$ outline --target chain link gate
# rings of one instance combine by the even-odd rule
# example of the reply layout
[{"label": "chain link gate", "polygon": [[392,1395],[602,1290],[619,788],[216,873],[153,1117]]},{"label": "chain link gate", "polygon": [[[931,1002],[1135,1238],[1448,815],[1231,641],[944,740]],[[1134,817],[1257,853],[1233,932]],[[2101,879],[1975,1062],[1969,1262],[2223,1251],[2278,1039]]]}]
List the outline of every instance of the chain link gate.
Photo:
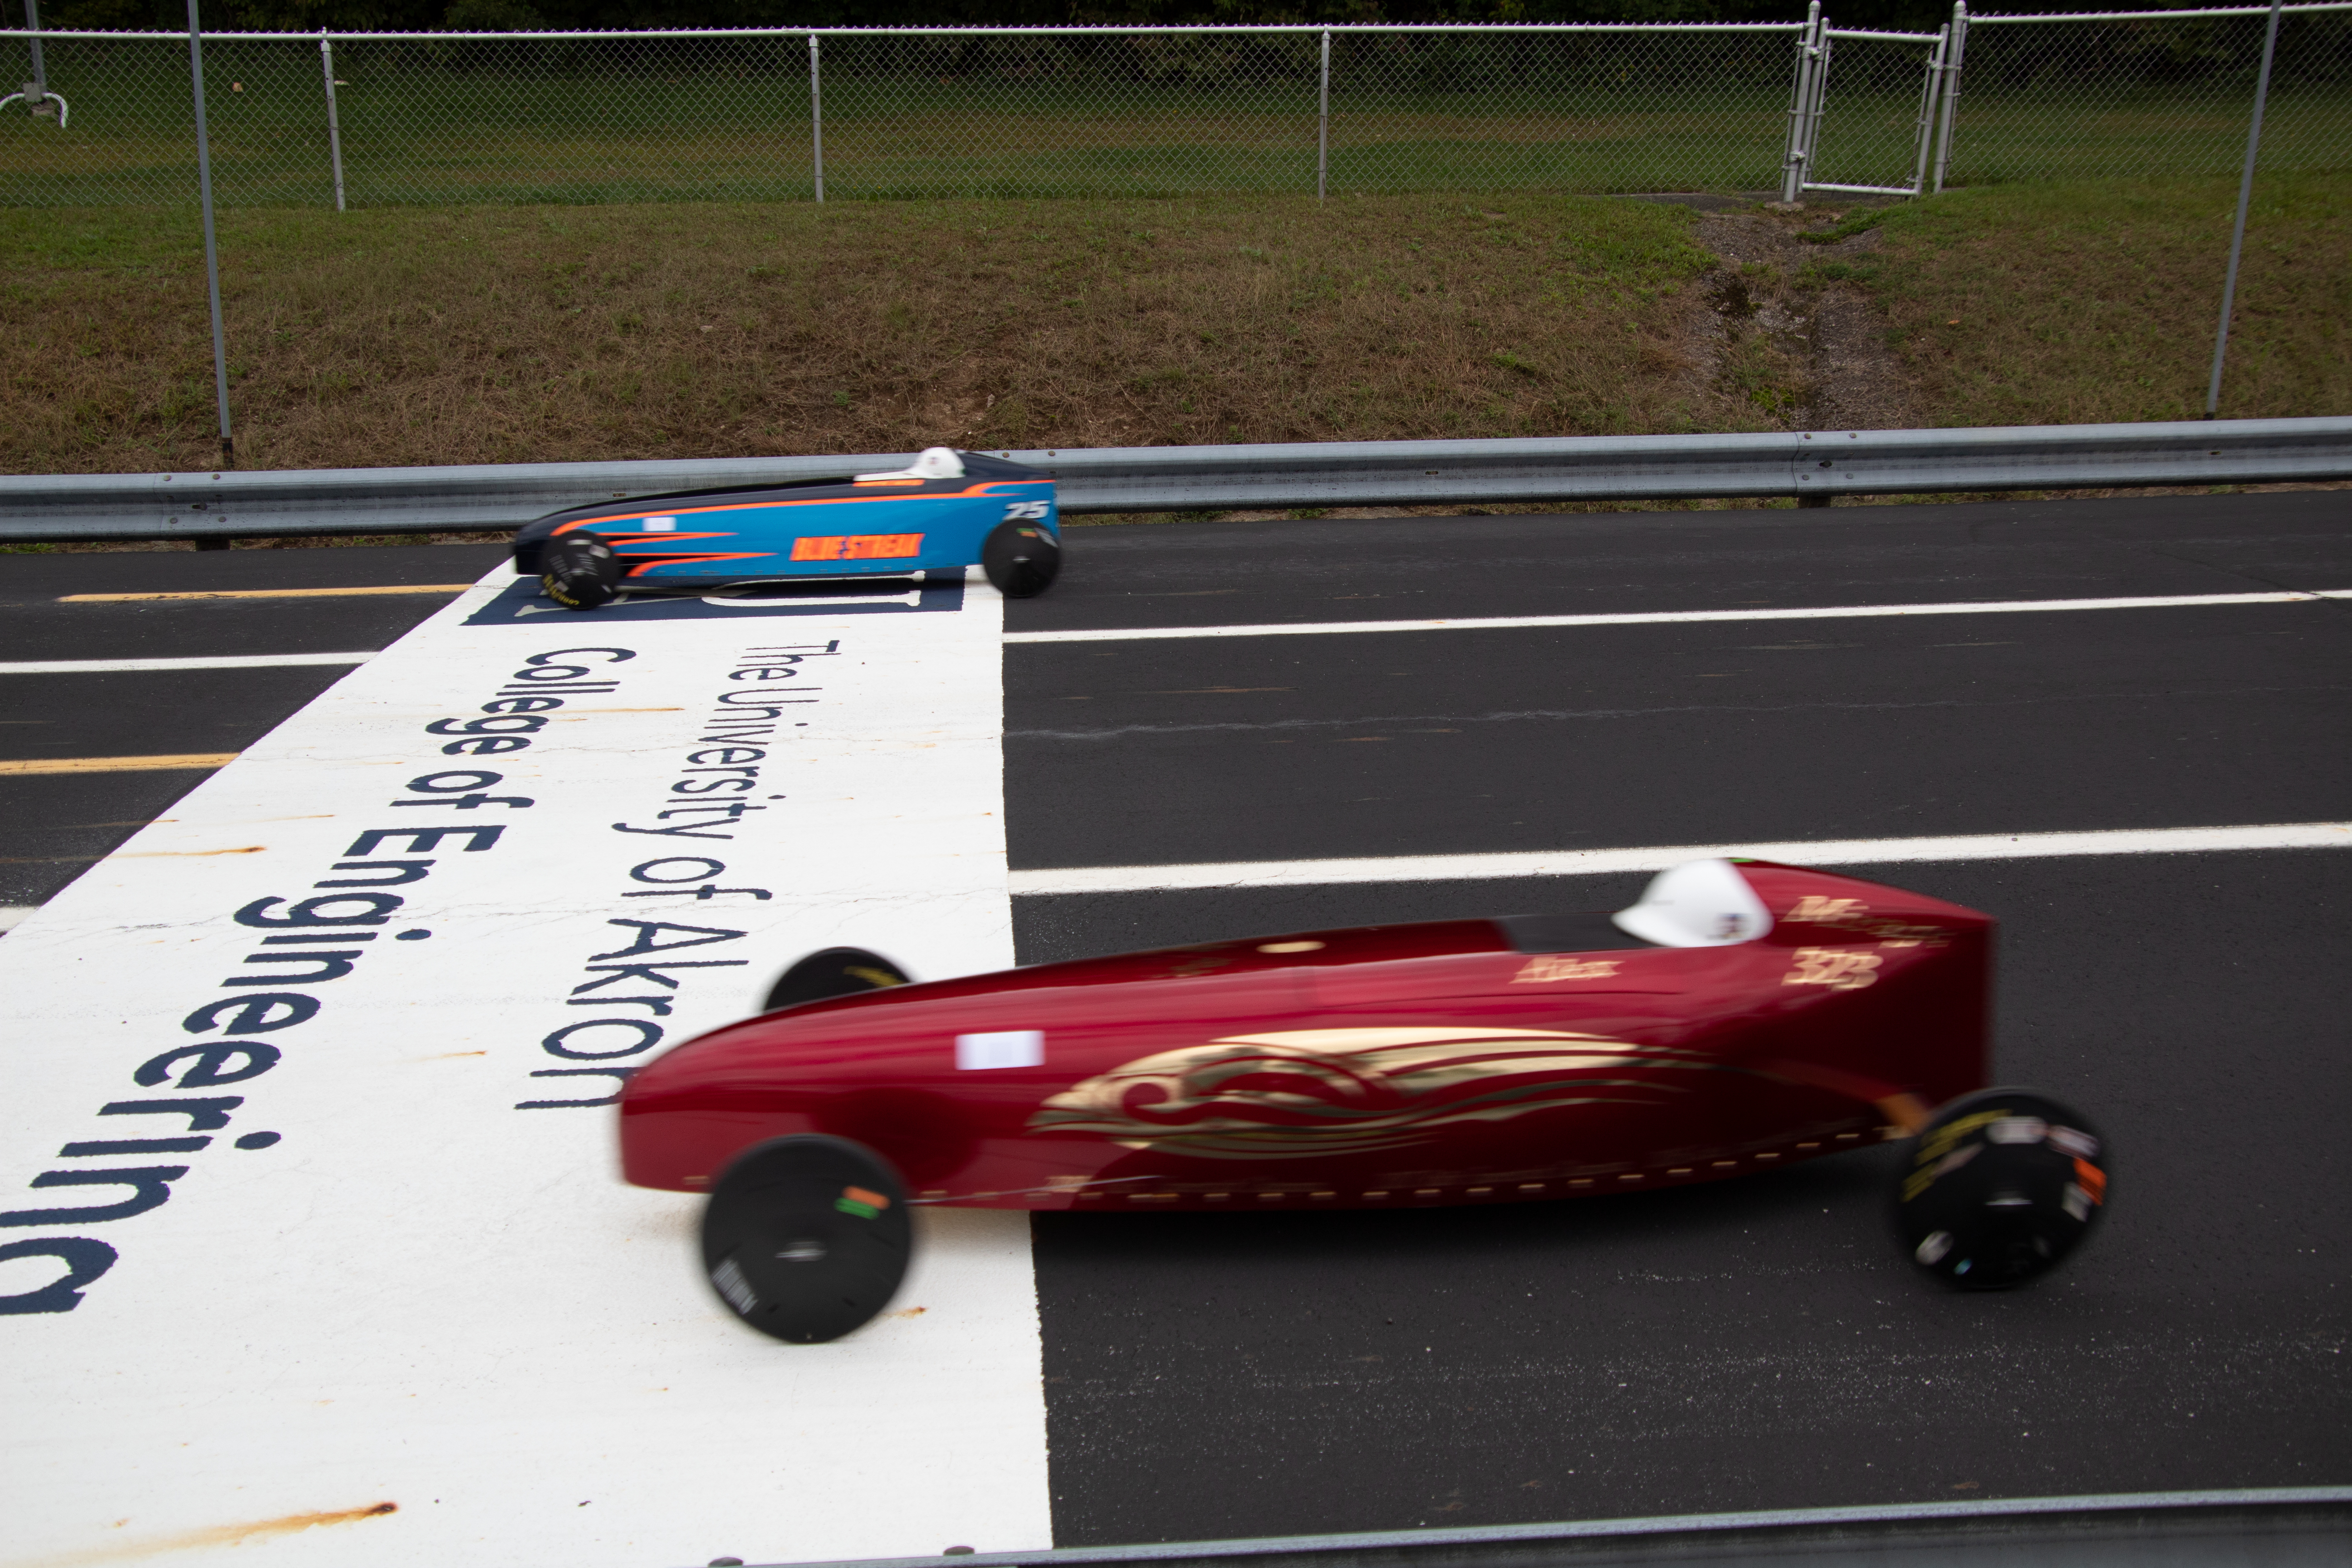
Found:
[{"label": "chain link gate", "polygon": [[[1927,35],[1832,28],[1814,0],[1799,43],[1799,65],[1792,97],[1780,200],[1794,204],[1809,192],[1916,196],[1927,188],[1938,113],[1953,72],[1952,26]],[[1830,94],[1832,61],[1843,58],[1834,104]],[[1854,176],[1844,180],[1822,177],[1825,174]]]}]

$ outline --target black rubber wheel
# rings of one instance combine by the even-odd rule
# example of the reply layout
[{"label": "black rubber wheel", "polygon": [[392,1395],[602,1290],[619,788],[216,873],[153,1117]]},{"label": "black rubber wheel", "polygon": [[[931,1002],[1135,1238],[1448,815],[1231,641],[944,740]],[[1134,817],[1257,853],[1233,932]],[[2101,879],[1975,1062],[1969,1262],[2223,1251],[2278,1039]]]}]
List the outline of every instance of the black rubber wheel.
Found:
[{"label": "black rubber wheel", "polygon": [[1024,598],[1040,595],[1051,585],[1059,573],[1061,546],[1053,533],[1038,523],[1016,521],[1001,523],[985,538],[980,561],[989,581],[1007,598]]},{"label": "black rubber wheel", "polygon": [[714,1188],[702,1222],[701,1245],[705,1272],[721,1300],[748,1326],[789,1343],[816,1343],[841,1338],[875,1318],[897,1293],[909,1261],[912,1237],[903,1184],[889,1163],[866,1146],[834,1136],[806,1134],[771,1139],[739,1155]]},{"label": "black rubber wheel", "polygon": [[545,595],[570,610],[591,610],[612,601],[617,595],[622,571],[621,563],[609,544],[591,533],[572,533],[550,542],[541,552],[541,583]]},{"label": "black rubber wheel", "polygon": [[2103,1211],[2109,1189],[2105,1140],[2078,1112],[2041,1094],[2016,1089],[1990,1089],[1962,1097],[1940,1108],[1909,1145],[1896,1191],[1896,1224],[1904,1244],[1917,1268],[1962,1289],[2000,1289],[2025,1284],[2056,1267],[2083,1241]]},{"label": "black rubber wheel", "polygon": [[768,994],[762,1010],[772,1011],[808,1002],[852,994],[909,984],[909,976],[890,962],[865,950],[843,947],[823,950],[800,960],[782,974]]}]

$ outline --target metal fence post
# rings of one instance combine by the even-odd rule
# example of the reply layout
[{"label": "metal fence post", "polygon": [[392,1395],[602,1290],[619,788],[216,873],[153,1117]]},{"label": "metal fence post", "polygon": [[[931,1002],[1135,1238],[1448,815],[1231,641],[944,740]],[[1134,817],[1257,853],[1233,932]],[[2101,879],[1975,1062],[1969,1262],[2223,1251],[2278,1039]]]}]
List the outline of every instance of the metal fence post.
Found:
[{"label": "metal fence post", "polygon": [[341,149],[335,82],[331,42],[322,27],[320,39],[333,183],[335,208],[339,213],[345,211],[345,184]]},{"label": "metal fence post", "polygon": [[1969,21],[1966,0],[1956,0],[1946,54],[1937,144],[1932,190],[1939,194],[1944,187],[1952,148],[1956,103],[1959,92]]},{"label": "metal fence post", "polygon": [[47,86],[37,0],[24,0],[26,20],[33,84],[37,91],[44,97],[34,105],[37,110],[39,101],[46,101]]},{"label": "metal fence post", "polygon": [[1327,199],[1328,171],[1328,112],[1331,36],[1328,27],[1321,35],[1318,115],[1318,195],[1319,202]]},{"label": "metal fence post", "polygon": [[1811,85],[1811,97],[1803,134],[1803,161],[1800,167],[1800,199],[1817,162],[1820,128],[1825,113],[1827,84],[1835,47],[1831,19],[1824,14],[1816,31],[1818,41]]},{"label": "metal fence post", "polygon": [[1810,0],[1807,19],[1798,40],[1798,66],[1792,93],[1780,201],[1792,204],[1799,199],[1807,152],[1805,130],[1809,107],[1811,100],[1818,31],[1821,26],[1821,0]]},{"label": "metal fence post", "polygon": [[1945,61],[1951,39],[1952,28],[1948,23],[1939,32],[1930,56],[1923,85],[1916,139],[1916,156],[1910,194],[1915,197],[1926,188],[1929,160],[1937,118],[1937,94],[1943,80]]},{"label": "metal fence post", "polygon": [[819,37],[813,31],[808,37],[810,93],[812,109],[812,135],[814,200],[821,205],[824,201],[824,161],[821,100]]},{"label": "metal fence post", "polygon": [[2242,178],[2204,416],[2210,420],[2216,416],[2234,299],[2272,68],[2280,26],[2283,0],[2272,0]]},{"label": "metal fence post", "polygon": [[200,194],[215,378],[216,401],[222,463],[225,468],[235,466],[226,372],[225,347],[202,58],[199,0],[187,0],[188,31],[195,132],[198,148]]}]

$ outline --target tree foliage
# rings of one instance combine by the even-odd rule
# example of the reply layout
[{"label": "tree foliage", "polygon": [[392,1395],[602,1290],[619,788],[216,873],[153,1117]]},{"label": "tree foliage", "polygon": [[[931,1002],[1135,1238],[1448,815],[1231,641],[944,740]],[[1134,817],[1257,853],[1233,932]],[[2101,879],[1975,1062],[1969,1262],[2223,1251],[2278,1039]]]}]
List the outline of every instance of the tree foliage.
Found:
[{"label": "tree foliage", "polygon": [[[203,0],[205,26],[217,30],[498,30],[770,26],[1073,26],[1174,24],[1333,24],[1386,22],[1647,21],[1660,22],[1793,20],[1803,16],[1802,0]],[[184,0],[37,0],[47,26],[177,29],[185,26]],[[1843,26],[1932,30],[1950,15],[1949,0],[1832,0],[1833,18]],[[2068,0],[2006,0],[2000,8],[2011,13],[2074,10]]]}]

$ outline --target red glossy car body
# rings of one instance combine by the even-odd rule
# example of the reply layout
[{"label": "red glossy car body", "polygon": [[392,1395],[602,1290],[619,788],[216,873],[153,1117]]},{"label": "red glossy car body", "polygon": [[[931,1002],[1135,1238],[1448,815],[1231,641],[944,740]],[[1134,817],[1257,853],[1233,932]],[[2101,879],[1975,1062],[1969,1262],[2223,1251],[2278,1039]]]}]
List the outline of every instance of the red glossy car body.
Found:
[{"label": "red glossy car body", "polygon": [[1633,1190],[1757,1172],[1876,1140],[1885,1125],[1986,1084],[1992,921],[1980,913],[1894,889],[1797,868],[1747,861],[1738,868],[1775,921],[1762,938],[1723,946],[1655,947],[1616,934],[1601,917],[1451,921],[1302,933],[1043,965],[815,1002],[738,1023],[679,1046],[634,1077],[620,1101],[625,1176],[641,1186],[706,1192],[739,1152],[771,1137],[822,1131],[867,1144],[896,1164],[918,1202],[1008,1208],[1367,1207],[1523,1200]]}]

